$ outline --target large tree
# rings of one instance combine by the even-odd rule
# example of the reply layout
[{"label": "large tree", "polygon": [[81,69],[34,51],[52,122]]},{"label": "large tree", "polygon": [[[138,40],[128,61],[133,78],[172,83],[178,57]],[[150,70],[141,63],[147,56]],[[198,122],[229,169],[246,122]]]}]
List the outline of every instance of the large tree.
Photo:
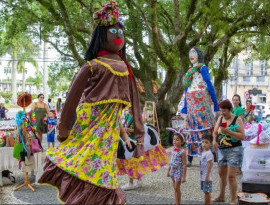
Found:
[{"label": "large tree", "polygon": [[[0,56],[7,54],[11,56],[12,71],[11,74],[11,83],[12,97],[11,104],[13,105],[17,104],[17,72],[23,73],[23,91],[25,88],[25,64],[27,60],[29,62],[37,68],[37,64],[33,58],[38,55],[39,50],[38,45],[34,43],[30,36],[28,35],[28,31],[27,26],[25,21],[27,21],[26,11],[22,11],[20,15],[14,11],[13,6],[16,6],[18,2],[14,1],[7,2],[0,2],[1,10],[2,15],[0,19]],[[20,23],[21,20],[24,23]]]},{"label": "large tree", "polygon": [[[212,65],[214,57],[220,59],[214,72],[216,79],[216,88],[220,88],[220,82],[228,77],[227,68],[233,56],[246,47],[245,42],[242,38],[251,39],[259,35],[268,28],[270,2],[266,0],[251,1],[243,0],[191,0],[187,1],[171,0],[158,1],[154,0],[118,0],[126,26],[125,34],[127,40],[129,59],[132,63],[135,75],[141,79],[145,87],[146,92],[142,96],[141,100],[152,100],[156,102],[161,126],[166,127],[170,121],[171,116],[175,114],[177,105],[183,93],[182,79],[189,66],[188,53],[189,49],[194,46],[201,47],[205,52],[205,61],[206,65]],[[7,1],[6,5],[13,8],[13,12],[18,15],[24,13],[28,19],[19,23],[24,25],[17,26],[18,32],[23,28],[27,29],[34,37],[38,37],[51,44],[62,56],[65,61],[75,61],[70,67],[80,66],[84,63],[83,55],[88,45],[94,26],[92,15],[106,1],[80,0],[58,0],[54,1],[44,0],[19,0],[15,1]],[[152,80],[156,80],[160,86],[156,95],[153,94]],[[164,81],[160,79],[158,70],[163,70],[165,74]]]},{"label": "large tree", "polygon": [[[136,38],[133,32],[130,36],[137,46],[139,53],[134,48],[136,58],[141,54],[140,60],[146,60],[139,65],[149,65],[144,70],[148,70],[147,75],[151,78],[153,78],[151,66],[148,59],[144,58],[152,52],[157,55],[159,65],[163,67],[166,71],[166,75],[165,79],[160,86],[156,99],[158,111],[162,125],[166,126],[169,121],[171,116],[175,113],[175,108],[183,93],[182,78],[189,66],[188,55],[189,49],[194,46],[198,46],[205,50],[205,62],[207,66],[217,53],[220,58],[219,68],[215,70],[215,84],[219,97],[221,93],[220,83],[228,77],[227,70],[233,57],[251,44],[246,42],[259,34],[262,28],[270,25],[266,23],[267,19],[269,6],[269,1],[232,1],[228,0],[220,1],[215,0],[199,1],[195,0],[185,1],[181,1],[176,0],[172,1],[165,1],[149,0],[148,2],[131,0],[126,2],[130,11],[130,15],[140,17],[146,31],[150,33],[149,37],[154,43],[145,43]],[[146,32],[139,27],[137,30],[142,36]],[[147,76],[140,77],[147,80]],[[150,88],[146,93],[152,91]],[[135,21],[133,17],[131,22]],[[147,48],[148,53],[144,50]]]}]

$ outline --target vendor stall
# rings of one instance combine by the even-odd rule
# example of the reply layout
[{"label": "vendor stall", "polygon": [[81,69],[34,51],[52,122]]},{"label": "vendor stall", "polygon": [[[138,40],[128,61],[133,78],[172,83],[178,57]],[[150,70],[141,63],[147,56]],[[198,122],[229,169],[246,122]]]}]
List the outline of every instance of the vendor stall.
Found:
[{"label": "vendor stall", "polygon": [[[33,191],[35,190],[29,182],[28,173],[32,172],[36,174],[38,178],[42,171],[42,154],[40,153],[43,149],[39,140],[36,134],[36,127],[35,112],[31,111],[27,112],[25,110],[26,107],[31,104],[32,100],[31,95],[26,92],[21,92],[17,97],[17,104],[24,109],[20,110],[16,115],[15,122],[6,124],[5,125],[6,121],[1,121],[0,132],[0,171],[7,170],[4,172],[11,172],[8,170],[15,170],[15,168],[20,168],[25,174],[25,183],[14,189],[15,191],[25,186],[29,187]],[[0,179],[0,185],[4,185],[3,184],[2,178]]]},{"label": "vendor stall", "polygon": [[[1,174],[3,170],[9,170],[13,172],[14,170],[18,170],[19,166],[19,161],[15,158],[13,156],[13,147],[1,147],[0,150],[0,172]],[[43,171],[43,164],[42,166],[43,161],[43,157],[42,153],[36,153],[34,156],[35,160],[36,168],[35,166],[34,174],[36,177],[36,182],[38,179],[41,175]],[[0,176],[0,186],[3,186],[2,176],[1,178]]]},{"label": "vendor stall", "polygon": [[257,124],[252,127],[248,128],[250,130],[245,134],[248,134],[247,140],[251,136],[253,136],[251,140],[247,143],[244,143],[245,147],[243,155],[244,155],[243,160],[242,168],[243,176],[241,181],[242,183],[242,193],[264,193],[270,197],[270,149],[269,145],[270,141],[270,130],[268,122],[267,124]]}]

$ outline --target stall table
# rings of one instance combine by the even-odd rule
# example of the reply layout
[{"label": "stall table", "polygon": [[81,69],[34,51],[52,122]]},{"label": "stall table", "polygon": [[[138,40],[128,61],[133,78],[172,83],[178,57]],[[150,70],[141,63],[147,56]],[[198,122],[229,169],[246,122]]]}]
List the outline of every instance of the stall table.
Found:
[{"label": "stall table", "polygon": [[[19,162],[18,159],[14,158],[13,155],[13,147],[1,147],[0,150],[0,172],[1,174],[3,170],[8,170],[12,171],[14,170],[18,170],[19,166]],[[36,182],[38,179],[41,175],[43,171],[43,164],[42,153],[36,153],[35,155],[34,153],[35,161],[35,168],[34,173],[36,177]],[[0,180],[0,186],[3,186],[2,177],[1,175]]]},{"label": "stall table", "polygon": [[244,146],[244,153],[242,169],[243,172],[243,176],[241,180],[242,188],[242,192],[253,193],[264,193],[270,197],[270,147],[264,149],[260,149],[250,148],[249,143],[249,142],[243,144]]}]

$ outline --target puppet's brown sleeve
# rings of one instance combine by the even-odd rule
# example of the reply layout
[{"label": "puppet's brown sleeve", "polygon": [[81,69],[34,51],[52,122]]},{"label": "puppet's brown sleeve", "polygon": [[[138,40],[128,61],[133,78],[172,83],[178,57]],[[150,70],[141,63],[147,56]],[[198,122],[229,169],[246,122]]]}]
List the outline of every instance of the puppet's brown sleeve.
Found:
[{"label": "puppet's brown sleeve", "polygon": [[90,79],[91,73],[90,67],[87,63],[82,66],[73,83],[72,84],[66,100],[61,114],[59,126],[59,135],[62,137],[67,137],[69,133],[70,128],[73,118],[76,113],[76,109],[77,107],[83,92],[86,87],[88,83],[89,77]]}]

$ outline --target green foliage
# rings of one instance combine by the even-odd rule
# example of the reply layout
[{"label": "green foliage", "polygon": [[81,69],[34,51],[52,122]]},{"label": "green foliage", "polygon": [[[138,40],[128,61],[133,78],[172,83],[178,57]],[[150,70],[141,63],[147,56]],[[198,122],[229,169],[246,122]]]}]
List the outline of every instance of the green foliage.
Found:
[{"label": "green foliage", "polygon": [[31,77],[31,76],[26,79],[26,82],[30,82],[34,83],[34,84],[37,88],[38,90],[40,87],[42,82],[43,76],[43,74],[39,71],[37,72],[36,73],[35,77]]},{"label": "green foliage", "polygon": [[32,98],[32,100],[37,99],[38,98],[38,94],[31,94]]},{"label": "green foliage", "polygon": [[[254,59],[263,60],[269,60],[270,58],[270,31],[268,31],[268,35],[264,35],[267,33],[264,33],[257,38],[255,43],[254,44],[254,49],[256,52],[254,52],[253,57]],[[257,51],[262,51],[260,52]]]},{"label": "green foliage", "polygon": [[0,92],[0,96],[4,98],[5,99],[5,103],[7,103],[11,100],[12,94],[12,92],[8,91],[4,91],[6,92]]},{"label": "green foliage", "polygon": [[169,135],[169,131],[165,129],[161,129],[160,134],[161,141],[162,140],[166,140],[168,143]]},{"label": "green foliage", "polygon": [[58,97],[61,92],[62,94],[62,91],[68,91],[71,81],[72,78],[78,68],[79,67],[75,68],[74,69],[73,64],[60,64],[54,63],[56,64],[52,64],[49,68],[49,77],[48,84],[50,88],[52,96],[54,96]]}]

